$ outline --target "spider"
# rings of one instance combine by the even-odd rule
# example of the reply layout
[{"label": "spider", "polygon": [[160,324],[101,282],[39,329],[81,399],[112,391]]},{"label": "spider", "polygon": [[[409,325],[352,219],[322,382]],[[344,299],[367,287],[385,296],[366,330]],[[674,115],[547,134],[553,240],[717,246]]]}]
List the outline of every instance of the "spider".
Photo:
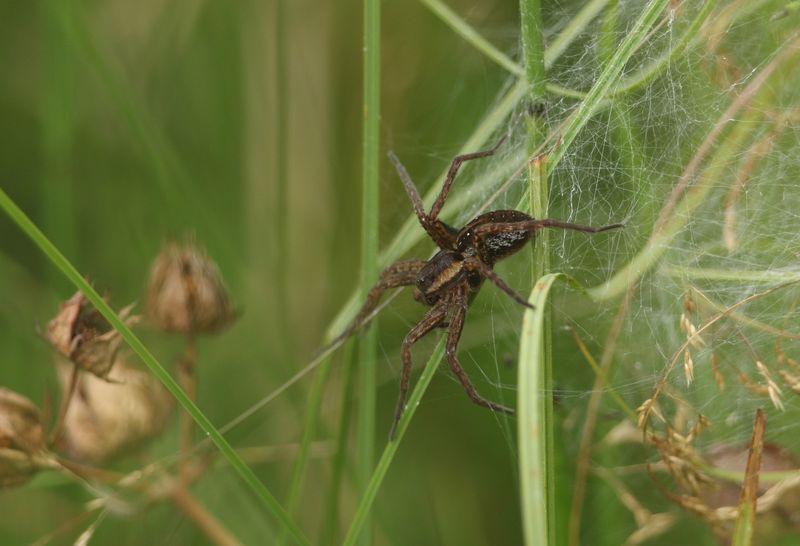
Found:
[{"label": "spider", "polygon": [[497,262],[518,252],[534,236],[537,229],[550,227],[595,233],[623,227],[623,223],[599,227],[592,227],[550,219],[536,219],[518,210],[497,210],[480,214],[459,230],[438,219],[460,167],[465,162],[493,155],[502,143],[502,139],[490,149],[456,156],[452,161],[442,188],[429,212],[425,212],[421,198],[407,171],[393,152],[388,157],[395,167],[422,227],[440,249],[428,260],[411,260],[395,262],[381,273],[377,282],[369,291],[365,302],[352,323],[333,343],[340,341],[350,336],[363,325],[377,306],[382,295],[387,289],[415,285],[413,297],[430,308],[420,322],[409,331],[402,343],[401,350],[402,367],[399,396],[389,437],[393,439],[404,408],[408,392],[411,367],[411,348],[417,341],[437,327],[447,327],[446,356],[449,367],[473,402],[494,411],[514,415],[514,410],[486,399],[478,393],[457,358],[457,349],[469,303],[487,279],[519,304],[529,308],[534,308],[492,270]]}]

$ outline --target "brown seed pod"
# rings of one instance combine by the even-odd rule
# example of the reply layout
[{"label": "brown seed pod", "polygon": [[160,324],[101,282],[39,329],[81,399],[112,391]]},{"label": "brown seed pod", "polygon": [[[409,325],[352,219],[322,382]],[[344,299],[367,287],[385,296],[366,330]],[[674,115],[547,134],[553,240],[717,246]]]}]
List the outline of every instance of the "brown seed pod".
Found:
[{"label": "brown seed pod", "polygon": [[[120,358],[106,381],[84,373],[78,379],[78,383],[64,420],[64,431],[58,447],[75,459],[96,463],[109,460],[139,447],[162,432],[166,424],[173,405],[171,396],[156,378],[148,373],[129,364],[124,359]],[[63,394],[68,391],[71,373],[70,367],[61,363],[57,368]]]},{"label": "brown seed pod", "polygon": [[218,267],[207,255],[203,249],[192,243],[179,244],[172,242],[166,244],[151,266],[147,292],[147,307],[148,315],[156,326],[164,331],[190,334],[215,332],[224,329],[235,319],[235,313],[230,304]]},{"label": "brown seed pod", "polygon": [[0,387],[0,488],[17,485],[27,481],[40,467],[36,456],[42,454],[45,450],[45,444],[42,424],[39,412],[35,405],[27,398],[6,388]]},{"label": "brown seed pod", "polygon": [[[48,324],[47,339],[56,350],[81,368],[99,377],[105,378],[112,368],[117,357],[119,349],[123,341],[120,335],[91,304],[79,290],[70,299],[63,303],[57,316]],[[139,318],[131,315],[132,305],[119,311],[120,318],[128,324],[133,326]]]}]

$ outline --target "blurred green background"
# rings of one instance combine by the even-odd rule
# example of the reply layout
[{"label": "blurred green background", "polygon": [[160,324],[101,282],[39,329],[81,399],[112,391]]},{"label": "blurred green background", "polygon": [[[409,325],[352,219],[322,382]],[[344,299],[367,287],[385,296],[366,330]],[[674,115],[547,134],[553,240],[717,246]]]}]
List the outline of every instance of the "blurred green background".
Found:
[{"label": "blurred green background", "polygon": [[[280,386],[313,357],[333,319],[358,286],[361,164],[361,3],[349,0],[273,2],[127,1],[0,1],[0,185],[116,308],[142,300],[149,265],[166,238],[194,236],[218,263],[242,318],[228,331],[200,341],[198,357],[199,406],[220,427]],[[750,8],[738,2],[718,5],[714,14],[730,25],[704,34],[659,77],[590,120],[551,179],[550,216],[584,224],[627,223],[625,233],[589,239],[581,234],[551,233],[553,269],[568,272],[589,287],[600,283],[637,254],[672,186],[731,97],[798,27],[797,13],[763,0]],[[443,366],[427,392],[381,488],[374,510],[375,544],[521,545],[516,422],[473,406]],[[412,209],[384,152],[395,150],[424,194],[512,82],[509,74],[458,36],[423,3],[394,0],[382,4],[380,246],[391,241]],[[748,228],[740,254],[717,259],[726,181],[670,247],[671,264],[779,269],[797,261],[796,191],[798,74],[784,64],[760,110],[790,112],[767,166],[753,183],[740,224]],[[0,217],[0,383],[42,404],[57,391],[52,352],[36,333],[75,290],[5,215]],[[564,535],[583,417],[595,377],[566,326],[573,326],[598,359],[617,307],[591,304],[574,294],[557,296],[552,340],[555,366],[559,532]],[[647,398],[658,374],[685,337],[676,327],[686,283],[668,275],[644,281],[623,328],[614,383],[633,409]],[[96,517],[85,517],[85,503],[101,493],[45,473],[21,488],[0,491],[0,544],[72,544]],[[521,309],[488,285],[470,309],[459,356],[479,390],[488,397],[514,405]],[[327,513],[334,442],[342,404],[344,351],[338,351],[326,384],[312,458],[297,512],[298,523],[314,543],[333,520],[340,540],[358,502],[354,440],[348,443],[339,515]],[[281,502],[287,498],[295,446],[301,437],[311,375],[238,425],[228,436],[236,448],[277,447],[250,465]],[[135,512],[111,508],[99,524],[90,544],[206,544],[210,541],[168,501],[148,505],[137,500]],[[245,544],[272,544],[276,526],[235,474],[220,463],[192,488],[198,499]],[[384,447],[397,395],[400,341],[424,311],[405,291],[380,313],[376,450]],[[582,544],[622,544],[638,525],[613,488],[592,473],[584,511]],[[502,181],[471,185],[525,146],[522,101],[495,133],[511,136],[496,158],[465,167],[452,193],[468,195],[467,204],[447,219],[456,225],[471,219]],[[605,12],[601,10],[549,71],[552,82],[586,92],[602,67]],[[448,5],[501,51],[519,59],[519,5],[506,1],[451,0]],[[650,544],[715,544],[707,528],[663,499],[641,469],[627,483],[651,510],[675,513],[680,522]],[[657,58],[685,30],[700,4],[687,1],[663,21],[628,68],[627,74]],[[114,465],[129,471],[178,452],[176,418],[164,435],[149,448]],[[592,460],[610,466],[656,461],[655,452],[639,445],[605,445]],[[570,25],[585,3],[569,1],[543,3],[546,42]],[[180,342],[143,327],[143,340],[170,370],[183,349]],[[498,270],[523,295],[530,290],[530,253],[523,252]],[[578,102],[558,94],[548,98],[546,120],[552,134]],[[489,208],[513,207],[527,190],[525,175],[514,177]],[[604,10],[617,10],[617,42],[645,4],[609,2]],[[618,407],[606,401],[600,411],[596,441],[624,418]],[[751,413],[726,431],[726,440],[748,441]],[[717,293],[728,305],[758,290],[758,284]],[[415,364],[424,362],[436,335],[414,348]],[[762,319],[785,319],[789,310],[763,307]],[[419,243],[407,257],[428,257],[432,243]],[[759,350],[770,351],[773,340],[763,337]]]}]

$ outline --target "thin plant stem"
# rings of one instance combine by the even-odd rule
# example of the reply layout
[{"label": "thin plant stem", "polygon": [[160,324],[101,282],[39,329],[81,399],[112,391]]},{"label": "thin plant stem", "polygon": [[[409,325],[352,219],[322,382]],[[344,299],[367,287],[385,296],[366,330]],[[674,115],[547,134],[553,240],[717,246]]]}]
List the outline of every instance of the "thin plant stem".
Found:
[{"label": "thin plant stem", "polygon": [[[192,402],[196,404],[197,400],[195,367],[196,359],[196,343],[194,334],[187,333],[184,354],[177,363],[177,373],[181,387]],[[179,446],[180,458],[179,473],[182,485],[187,486],[190,480],[191,468],[191,453],[193,449],[193,442],[194,422],[190,414],[186,411],[182,411],[180,415],[180,441]]]},{"label": "thin plant stem", "polygon": [[[378,275],[379,177],[380,50],[380,0],[363,0],[363,92],[362,177],[360,299],[364,302],[368,292]],[[377,357],[377,328],[373,324],[360,339],[358,352],[359,398],[357,417],[358,428],[357,441],[357,484],[359,493],[365,496],[374,467],[376,391],[375,364]],[[361,546],[369,546],[372,541],[371,530],[361,536]],[[372,526],[366,521],[367,530]]]},{"label": "thin plant stem", "polygon": [[80,371],[79,366],[73,363],[67,388],[62,398],[56,420],[48,443],[51,447],[57,445],[63,433],[66,416],[70,405],[77,387]]},{"label": "thin plant stem", "polygon": [[211,542],[218,546],[240,546],[242,545],[230,531],[210,512],[183,487],[180,486],[175,488],[171,498],[174,503],[203,533]]},{"label": "thin plant stem", "polygon": [[[520,0],[520,16],[527,88],[527,150],[530,157],[543,145],[547,137],[545,92],[546,88],[545,52],[543,32],[544,28],[540,0]],[[535,394],[540,407],[542,438],[537,438],[527,434],[519,437],[519,453],[530,452],[530,446],[522,446],[531,442],[544,442],[544,480],[546,512],[548,518],[546,530],[548,543],[555,544],[555,501],[553,411],[551,336],[551,316],[544,310],[545,314],[541,330],[543,375],[542,392]],[[529,163],[528,172],[529,207],[534,218],[548,218],[549,196],[546,154]],[[532,253],[532,280],[542,279],[550,270],[548,230],[543,230],[537,236]],[[524,524],[526,543],[530,546],[536,543],[530,530],[535,523],[530,510],[523,510],[522,517],[528,519]]]}]

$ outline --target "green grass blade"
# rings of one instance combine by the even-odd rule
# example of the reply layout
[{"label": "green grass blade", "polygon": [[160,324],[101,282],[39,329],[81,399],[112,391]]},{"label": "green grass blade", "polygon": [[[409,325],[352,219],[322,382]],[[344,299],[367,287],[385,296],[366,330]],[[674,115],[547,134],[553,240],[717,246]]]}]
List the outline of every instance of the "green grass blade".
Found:
[{"label": "green grass blade", "polygon": [[88,299],[162,383],[217,447],[223,456],[263,504],[266,509],[283,525],[298,544],[306,545],[310,544],[294,521],[275,498],[209,420],[191,400],[142,342],[124,323],[90,284],[1,188],[0,191],[0,206],[14,223],[27,235],[46,256]]},{"label": "green grass blade", "polygon": [[524,70],[506,55],[500,51],[472,27],[461,18],[447,5],[439,0],[421,0],[429,9],[452,29],[455,33],[463,38],[488,58],[512,74],[518,76],[524,75]]},{"label": "green grass blade", "polygon": [[527,81],[529,98],[533,101],[539,101],[545,94],[545,50],[543,32],[544,23],[542,17],[540,0],[520,0],[520,14],[522,39],[525,62],[525,76]]},{"label": "green grass blade", "polygon": [[552,425],[552,398],[545,395],[545,385],[549,373],[547,369],[546,346],[549,341],[545,334],[545,325],[548,306],[547,300],[550,289],[557,279],[582,289],[575,281],[562,273],[552,273],[544,276],[537,281],[528,300],[536,309],[526,311],[523,318],[518,367],[518,397],[517,401],[519,458],[522,516],[524,537],[526,546],[536,546],[555,543],[553,523],[554,507],[552,461],[548,460],[552,451],[548,431]]},{"label": "green grass blade", "polygon": [[[362,195],[360,300],[365,301],[368,292],[377,279],[378,274],[379,192],[379,153],[380,73],[380,0],[363,0],[363,26],[364,32],[363,55],[363,90],[364,118],[362,138]],[[365,494],[374,465],[376,390],[377,330],[373,324],[361,338],[358,352],[359,400],[357,416],[357,482],[359,493]],[[371,544],[371,532],[363,534],[361,544],[367,546]]]},{"label": "green grass blade", "polygon": [[387,471],[422,398],[429,385],[444,354],[445,338],[443,337],[438,343],[426,365],[409,398],[404,412],[398,424],[395,439],[388,442],[371,477],[367,488],[361,499],[353,520],[343,542],[343,546],[352,546],[356,543],[364,528],[370,511]]}]

